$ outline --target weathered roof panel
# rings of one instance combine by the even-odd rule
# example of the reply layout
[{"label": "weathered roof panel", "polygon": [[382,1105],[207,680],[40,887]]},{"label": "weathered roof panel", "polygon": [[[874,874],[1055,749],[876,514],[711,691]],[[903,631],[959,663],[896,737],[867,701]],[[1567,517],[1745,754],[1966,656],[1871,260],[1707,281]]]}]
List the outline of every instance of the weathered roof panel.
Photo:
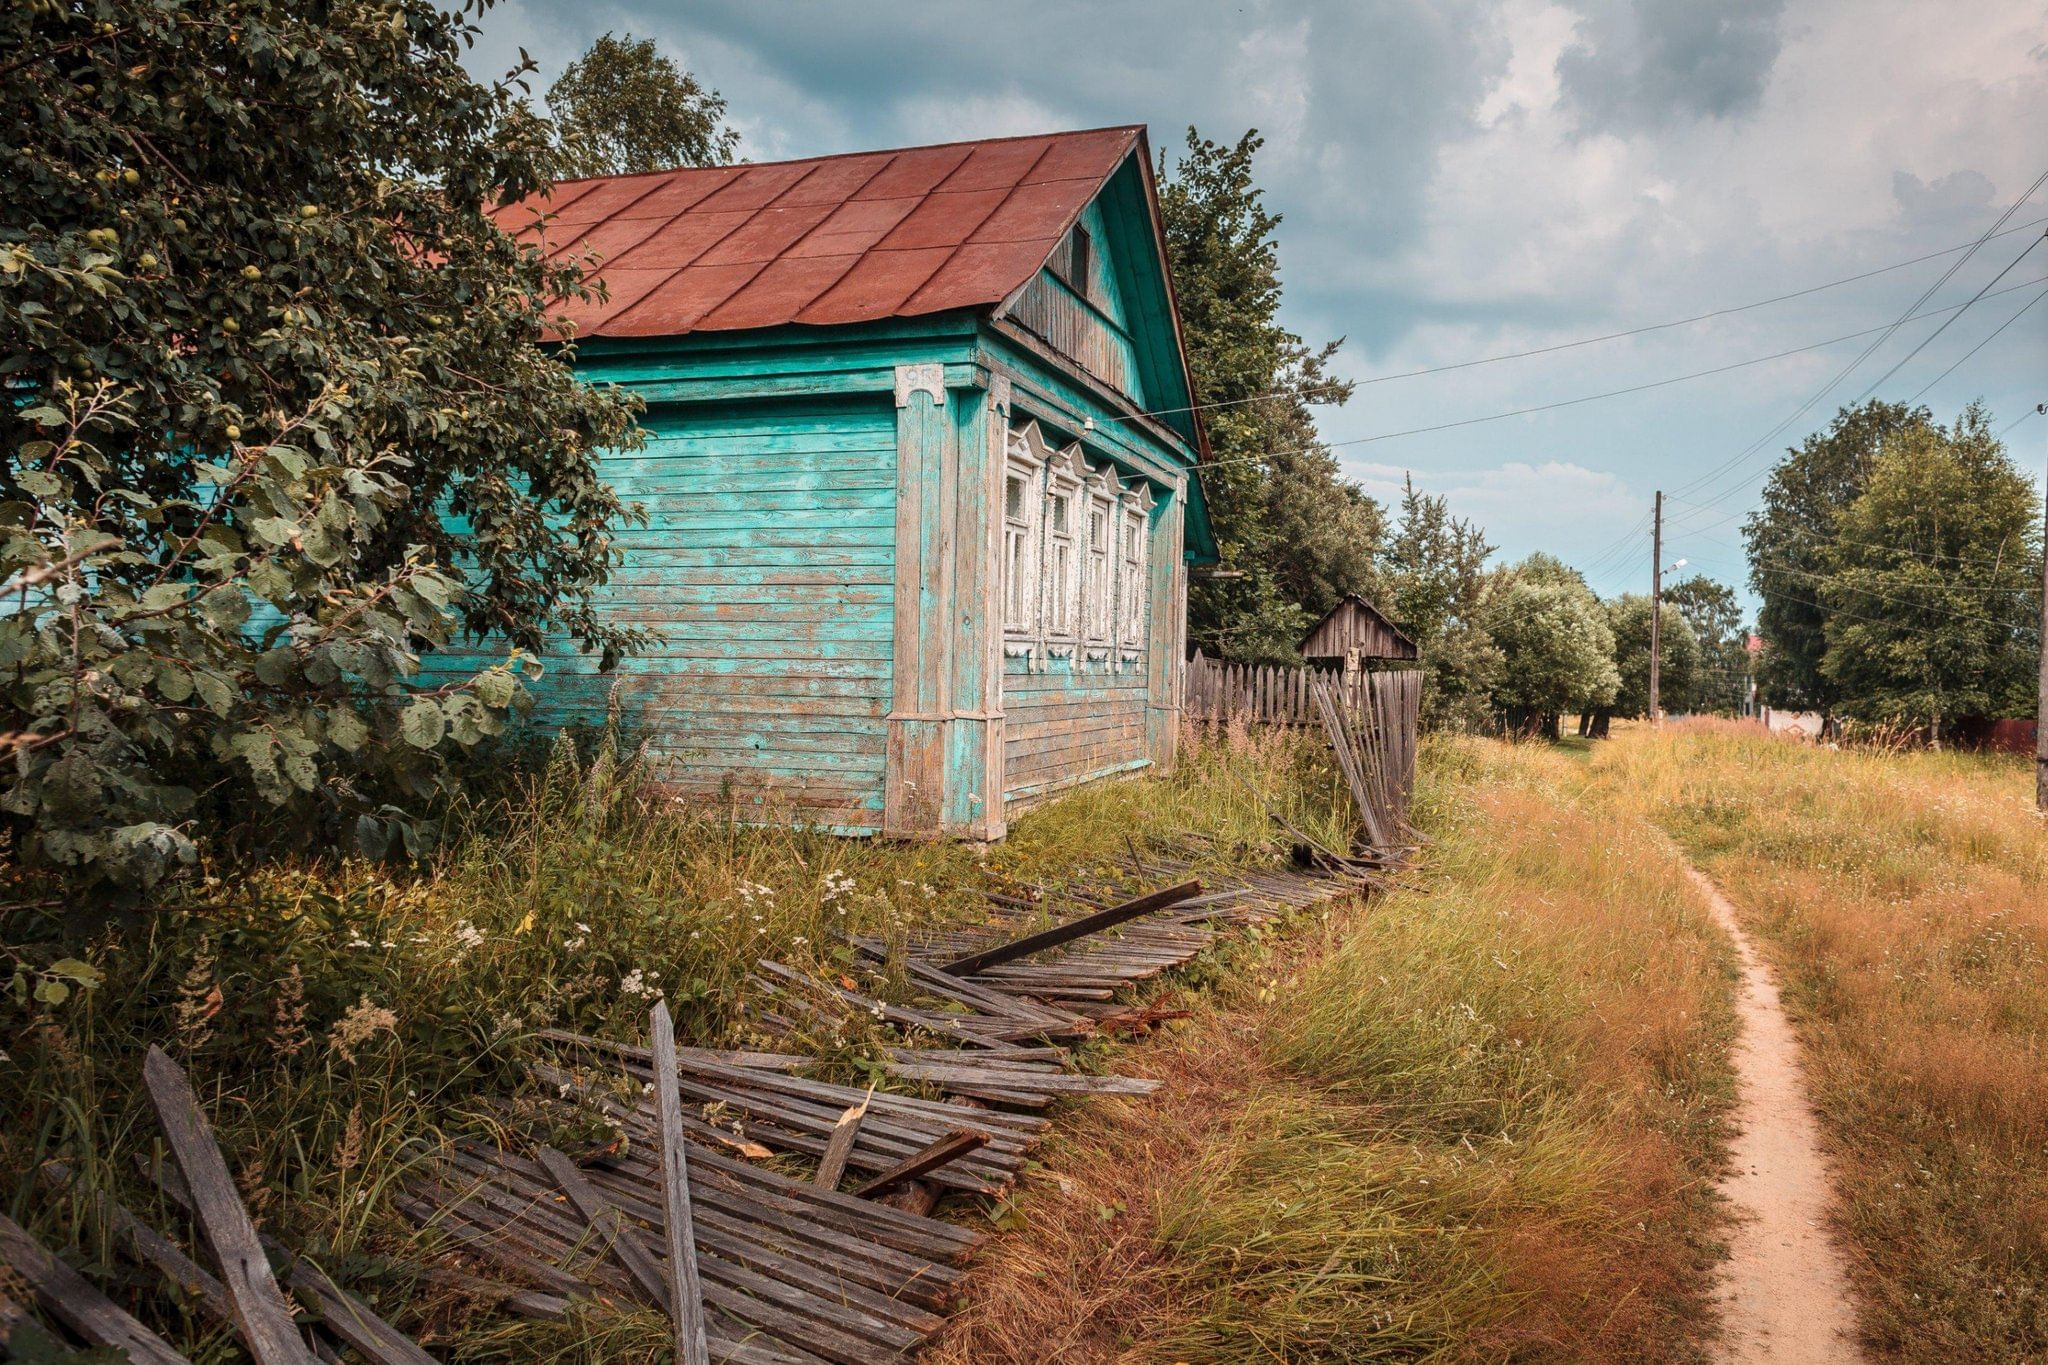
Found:
[{"label": "weathered roof panel", "polygon": [[610,286],[610,299],[564,307],[581,336],[647,336],[804,323],[847,323],[1003,304],[1044,264],[1079,212],[1140,143],[1141,129],[1124,127],[752,165],[697,168],[565,183],[545,201],[551,217],[537,221],[534,201],[508,205],[495,215],[501,227],[565,260],[588,249],[601,258],[595,273]]}]

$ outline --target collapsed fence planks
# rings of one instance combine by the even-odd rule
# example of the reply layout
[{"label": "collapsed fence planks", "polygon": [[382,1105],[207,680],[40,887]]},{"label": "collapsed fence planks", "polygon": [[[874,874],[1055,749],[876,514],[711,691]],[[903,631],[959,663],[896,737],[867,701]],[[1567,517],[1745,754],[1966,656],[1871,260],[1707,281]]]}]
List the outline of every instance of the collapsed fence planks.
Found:
[{"label": "collapsed fence planks", "polygon": [[[1073,1070],[1069,1046],[1108,1033],[1143,1030],[1181,1011],[1128,1000],[1129,991],[1199,956],[1222,932],[1370,887],[1372,880],[1338,867],[1287,868],[1193,881],[1195,850],[1158,845],[1096,880],[991,890],[986,922],[893,944],[853,938],[854,960],[826,977],[765,960],[758,965],[747,1012],[785,1051],[677,1047],[664,1008],[649,1014],[650,1047],[555,1030],[542,1035],[555,1060],[532,1063],[539,1094],[483,1101],[498,1138],[413,1145],[394,1206],[420,1226],[436,1264],[415,1267],[422,1282],[453,1286],[520,1317],[561,1318],[579,1301],[650,1304],[672,1312],[678,1357],[758,1365],[858,1365],[910,1356],[942,1326],[981,1234],[929,1214],[935,1196],[996,1198],[1013,1186],[1050,1124],[1034,1110],[1075,1094],[1147,1095],[1155,1081]],[[342,1343],[373,1365],[424,1365],[432,1359],[311,1263],[250,1228],[189,1085],[160,1052],[148,1062],[149,1081],[182,1168],[158,1173],[169,1199],[191,1212],[234,1272],[219,1279],[109,1199],[84,1192],[107,1216],[122,1250],[199,1297],[209,1311],[236,1321],[274,1309],[272,1346],[337,1363]],[[49,1313],[80,1336],[168,1364],[183,1358],[12,1226],[0,1222],[0,1253],[21,1265]],[[870,1066],[924,1094],[815,1079],[805,1037],[855,1016],[885,1020],[897,1036],[871,1054]],[[624,1138],[580,1158],[552,1145],[601,1116]],[[304,1313],[278,1291],[253,1311],[236,1296],[262,1286],[273,1263]],[[72,1173],[51,1166],[44,1179],[68,1185]]]},{"label": "collapsed fence planks", "polygon": [[1422,672],[1412,669],[1343,674],[1310,668],[1236,664],[1209,659],[1198,653],[1188,662],[1184,708],[1189,720],[1208,725],[1253,724],[1322,728],[1329,736],[1374,848],[1387,851],[1401,845],[1414,790]]},{"label": "collapsed fence planks", "polygon": [[[1228,924],[1248,924],[1365,887],[1364,880],[1326,869],[1261,872],[1194,885],[1188,862],[1163,849],[1131,862],[1150,887],[1117,881],[993,892],[987,925],[931,933],[892,947],[876,940],[851,940],[868,965],[823,977],[771,961],[759,963],[748,1012],[762,1028],[789,1036],[791,1050],[770,1052],[675,1048],[673,1062],[655,1063],[662,1050],[558,1031],[547,1034],[560,1060],[533,1068],[549,1094],[543,1108],[597,1110],[626,1133],[625,1150],[585,1164],[583,1177],[622,1218],[646,1226],[645,1243],[675,1245],[661,1197],[661,1102],[652,1092],[670,1066],[685,1140],[711,1359],[864,1362],[901,1358],[939,1328],[979,1234],[882,1200],[893,1191],[997,1197],[1016,1180],[1049,1124],[1031,1111],[1068,1095],[1151,1093],[1154,1081],[1073,1072],[1063,1045],[1125,1027],[1141,1028],[1175,1012],[1130,1005],[1118,996],[1201,953]],[[557,1180],[531,1157],[465,1141],[436,1156],[400,1206],[465,1250],[570,1295],[635,1294],[634,1276],[604,1251],[613,1242],[556,1202]],[[933,1087],[944,1101],[805,1077],[794,1039],[862,1017],[892,1024],[903,1040],[876,1059],[889,1076]],[[754,1164],[768,1158],[806,1163],[808,1180]],[[507,1131],[548,1124],[507,1110]]]}]

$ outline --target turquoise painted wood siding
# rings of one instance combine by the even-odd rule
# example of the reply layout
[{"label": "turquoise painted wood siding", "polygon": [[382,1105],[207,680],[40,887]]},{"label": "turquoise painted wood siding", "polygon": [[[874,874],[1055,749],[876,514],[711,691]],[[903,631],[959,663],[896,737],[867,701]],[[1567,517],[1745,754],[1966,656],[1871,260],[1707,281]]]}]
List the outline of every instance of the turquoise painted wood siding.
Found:
[{"label": "turquoise painted wood siding", "polygon": [[1136,661],[1111,670],[1096,662],[1077,666],[1068,659],[1051,659],[1042,673],[1029,671],[1026,660],[1007,659],[1002,686],[1005,721],[1005,805],[1012,813],[1073,786],[1145,765],[1149,761],[1147,732],[1148,672],[1143,655]]},{"label": "turquoise painted wood siding", "polygon": [[605,676],[592,659],[564,650],[547,655],[532,721],[544,730],[602,720],[614,690],[627,731],[647,744],[662,776],[683,794],[736,803],[748,815],[789,818],[852,832],[878,829],[883,801],[886,730],[893,675],[896,415],[885,396],[657,407],[643,420],[649,437],[643,450],[606,455],[601,471],[626,499],[644,505],[649,523],[617,532],[626,560],[601,599],[611,618],[658,629],[666,638]]}]

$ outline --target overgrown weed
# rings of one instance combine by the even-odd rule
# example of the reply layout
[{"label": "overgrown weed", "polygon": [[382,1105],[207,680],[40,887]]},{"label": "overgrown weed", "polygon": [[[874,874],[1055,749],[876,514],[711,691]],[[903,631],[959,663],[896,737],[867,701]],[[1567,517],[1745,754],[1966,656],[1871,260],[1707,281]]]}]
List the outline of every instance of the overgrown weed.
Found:
[{"label": "overgrown weed", "polygon": [[2032,807],[2028,765],[2012,758],[1879,747],[1834,749],[1770,739],[1749,726],[1685,723],[1603,748],[1594,772],[1614,808],[1659,820],[1725,889],[1781,974],[1839,1176],[1842,1227],[1852,1245],[1866,1331],[1877,1350],[1899,1359],[2004,1361],[2048,1356],[2048,884],[2048,828]]},{"label": "overgrown weed", "polygon": [[[851,961],[845,934],[891,937],[980,914],[991,881],[1053,882],[1107,868],[1129,876],[1156,836],[1199,840],[1198,873],[1277,856],[1266,800],[1335,835],[1342,821],[1319,806],[1335,779],[1305,740],[1190,736],[1189,758],[1171,774],[1086,787],[1026,814],[1001,846],[890,843],[742,823],[729,812],[678,802],[613,734],[578,749],[565,738],[537,766],[506,772],[464,807],[442,813],[447,852],[413,872],[356,861],[218,867],[141,913],[89,923],[75,910],[16,908],[0,924],[22,984],[0,1012],[0,1205],[204,1362],[239,1358],[231,1342],[152,1276],[123,1269],[107,1226],[78,1194],[53,1195],[36,1171],[59,1158],[89,1187],[113,1191],[150,1225],[177,1233],[185,1224],[136,1164],[162,1159],[156,1125],[140,1098],[139,1069],[146,1046],[160,1042],[189,1070],[258,1219],[288,1243],[311,1251],[373,1301],[460,1358],[595,1360],[660,1359],[662,1334],[648,1315],[585,1313],[565,1327],[507,1329],[408,1277],[423,1244],[390,1204],[413,1143],[455,1131],[491,1133],[501,1119],[479,1101],[520,1094],[539,1028],[558,1027],[638,1041],[653,1000],[668,1000],[685,1041],[732,1046],[765,1041],[749,1016],[746,979],[759,957],[834,969]],[[843,1068],[857,1067],[878,1040],[859,1024],[806,1042]]]},{"label": "overgrown weed", "polygon": [[1421,889],[1317,916],[1227,981],[1216,1002],[1166,1041],[1116,1059],[1168,1081],[1158,1098],[1087,1110],[1018,1207],[1029,1230],[1002,1243],[935,1357],[942,1361],[1511,1359],[1582,1360],[1686,1359],[1698,1353],[1719,1215],[1710,1187],[1721,1157],[1720,1119],[1728,1106],[1731,958],[1655,833],[1603,819],[1573,802],[1584,764],[1539,746],[1439,739],[1427,745],[1418,819],[1432,837]]}]

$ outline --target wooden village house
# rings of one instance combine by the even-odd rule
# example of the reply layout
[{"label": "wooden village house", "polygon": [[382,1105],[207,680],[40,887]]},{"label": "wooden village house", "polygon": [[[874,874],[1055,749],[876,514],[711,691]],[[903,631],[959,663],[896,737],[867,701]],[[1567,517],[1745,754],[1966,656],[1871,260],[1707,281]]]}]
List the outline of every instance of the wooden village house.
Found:
[{"label": "wooden village house", "polygon": [[619,535],[626,556],[604,599],[610,611],[663,632],[663,642],[607,675],[567,648],[550,655],[535,690],[540,724],[602,719],[611,696],[676,788],[843,832],[998,839],[1020,808],[1070,787],[1174,760],[1188,565],[1215,559],[1194,465],[1205,450],[1175,311],[1144,130],[1127,127],[569,182],[500,214],[500,226],[552,253],[595,252],[608,298],[568,304],[582,374],[645,398],[645,448],[605,456],[601,472],[649,518]]}]

